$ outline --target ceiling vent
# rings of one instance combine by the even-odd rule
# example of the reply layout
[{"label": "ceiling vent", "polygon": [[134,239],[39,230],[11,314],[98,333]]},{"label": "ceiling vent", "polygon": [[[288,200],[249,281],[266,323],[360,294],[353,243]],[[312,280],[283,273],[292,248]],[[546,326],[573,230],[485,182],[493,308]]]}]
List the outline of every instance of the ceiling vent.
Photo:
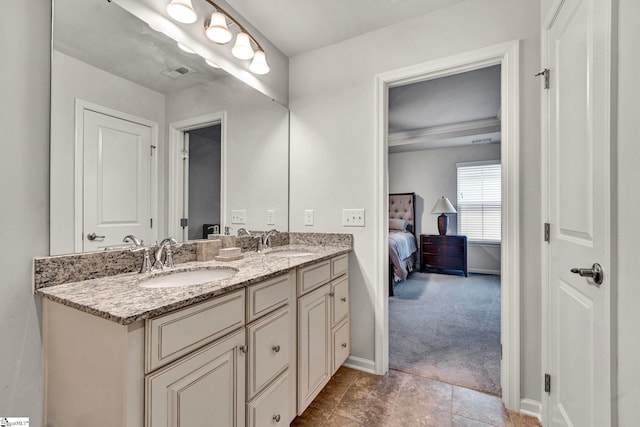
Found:
[{"label": "ceiling vent", "polygon": [[194,70],[191,69],[185,66],[182,65],[175,68],[167,70],[161,72],[161,74],[165,75],[165,76],[175,80],[186,75],[194,73]]}]

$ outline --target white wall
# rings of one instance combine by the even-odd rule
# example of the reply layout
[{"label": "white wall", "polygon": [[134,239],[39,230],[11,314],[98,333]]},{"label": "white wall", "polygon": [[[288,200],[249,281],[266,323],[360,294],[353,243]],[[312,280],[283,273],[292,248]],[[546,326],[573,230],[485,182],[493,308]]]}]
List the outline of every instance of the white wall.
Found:
[{"label": "white wall", "polygon": [[[388,162],[389,166],[389,193],[416,192],[416,234],[438,234],[437,221],[437,216],[431,213],[434,204],[443,194],[457,207],[457,174],[456,163],[500,159],[500,144],[489,144],[416,151],[390,154]],[[484,245],[468,244],[468,267],[470,272],[495,273],[500,271],[500,245]],[[448,234],[457,234],[457,214],[449,215],[449,223]]]},{"label": "white wall", "polygon": [[[235,233],[240,226],[252,230],[265,230],[273,228],[288,230],[288,132],[289,113],[286,108],[232,77],[230,77],[167,95],[166,102],[166,120],[168,124],[189,118],[226,111],[227,115],[226,131],[227,137],[226,151],[223,155],[227,163],[226,173],[227,201],[225,209],[228,225],[232,226]],[[230,224],[231,212],[234,208],[247,210],[247,225]],[[275,226],[266,225],[266,209],[275,209]]]},{"label": "white wall", "polygon": [[618,182],[617,203],[617,253],[618,283],[618,382],[619,426],[624,427],[637,425],[640,418],[640,322],[640,285],[638,275],[638,266],[640,266],[640,228],[637,223],[640,216],[640,198],[637,184],[640,179],[640,145],[638,141],[638,118],[640,114],[640,84],[638,80],[638,71],[640,67],[640,57],[638,50],[640,39],[640,3],[636,0],[618,0],[619,6],[619,77],[617,177]]},{"label": "white wall", "polygon": [[32,295],[32,257],[48,254],[49,192],[49,72],[51,5],[50,0],[36,0],[27,2],[5,2],[0,17],[0,50],[3,60],[0,70],[0,125],[3,133],[0,143],[0,235],[2,239],[0,251],[0,416],[24,416],[30,418],[32,427],[42,427],[42,401],[43,379],[41,337],[41,300]]},{"label": "white wall", "polygon": [[[374,230],[370,220],[365,228],[345,228],[341,226],[341,208],[365,208],[369,219],[375,216],[375,75],[384,72],[516,39],[522,39],[521,64],[521,164],[522,228],[521,253],[522,397],[539,400],[541,395],[540,378],[540,211],[539,207],[540,193],[540,103],[539,82],[532,78],[540,63],[539,3],[526,0],[471,0],[454,6],[336,44],[291,58],[290,65],[291,151],[291,230],[296,231],[348,232],[354,233],[354,253],[350,265],[352,301],[352,355],[370,360],[374,359],[374,288],[381,286],[374,282],[376,255],[374,251]],[[315,227],[305,227],[303,221],[303,209],[315,209]]]},{"label": "white wall", "polygon": [[[75,99],[77,98],[158,123],[160,128],[157,144],[159,148],[158,153],[162,154],[164,143],[164,132],[161,131],[164,125],[164,95],[99,69],[54,50],[52,65],[51,123],[51,254],[75,253],[74,242],[75,219],[74,214],[75,177]],[[164,223],[164,212],[159,210],[158,224]],[[159,187],[159,206],[163,206],[162,187]]]}]

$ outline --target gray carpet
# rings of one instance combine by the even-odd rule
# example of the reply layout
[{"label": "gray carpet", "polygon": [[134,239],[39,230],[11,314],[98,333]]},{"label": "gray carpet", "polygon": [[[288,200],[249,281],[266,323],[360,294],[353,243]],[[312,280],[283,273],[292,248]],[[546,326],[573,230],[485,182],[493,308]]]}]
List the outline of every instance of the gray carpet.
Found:
[{"label": "gray carpet", "polygon": [[500,378],[500,276],[470,274],[467,278],[461,276],[415,272],[405,281],[394,285],[395,296],[389,298],[389,330],[390,368],[496,395],[501,395]]}]

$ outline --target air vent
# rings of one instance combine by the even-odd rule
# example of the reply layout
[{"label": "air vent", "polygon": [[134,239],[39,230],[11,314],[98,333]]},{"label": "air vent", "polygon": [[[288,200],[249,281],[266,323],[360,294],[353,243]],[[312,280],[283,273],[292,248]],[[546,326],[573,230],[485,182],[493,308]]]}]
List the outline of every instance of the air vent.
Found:
[{"label": "air vent", "polygon": [[479,145],[488,144],[492,142],[492,138],[484,138],[480,139],[472,140],[472,144],[477,144]]},{"label": "air vent", "polygon": [[195,72],[191,69],[185,66],[178,66],[178,67],[171,69],[163,71],[162,72],[163,75],[172,79],[176,79],[192,73],[194,73]]}]

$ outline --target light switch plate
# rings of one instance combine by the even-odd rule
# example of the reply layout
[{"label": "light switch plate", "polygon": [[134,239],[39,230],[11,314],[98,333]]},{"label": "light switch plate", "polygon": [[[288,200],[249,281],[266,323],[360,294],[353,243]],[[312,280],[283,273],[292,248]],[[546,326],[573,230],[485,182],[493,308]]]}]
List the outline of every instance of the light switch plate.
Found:
[{"label": "light switch plate", "polygon": [[342,214],[342,226],[362,227],[366,226],[365,225],[365,209],[343,209]]},{"label": "light switch plate", "polygon": [[275,225],[275,210],[267,210],[266,213],[266,221],[267,225]]},{"label": "light switch plate", "polygon": [[313,226],[314,224],[314,210],[312,209],[306,209],[304,212],[304,225],[307,226]]},{"label": "light switch plate", "polygon": [[246,224],[246,210],[232,210],[231,214],[231,223],[234,224]]}]

